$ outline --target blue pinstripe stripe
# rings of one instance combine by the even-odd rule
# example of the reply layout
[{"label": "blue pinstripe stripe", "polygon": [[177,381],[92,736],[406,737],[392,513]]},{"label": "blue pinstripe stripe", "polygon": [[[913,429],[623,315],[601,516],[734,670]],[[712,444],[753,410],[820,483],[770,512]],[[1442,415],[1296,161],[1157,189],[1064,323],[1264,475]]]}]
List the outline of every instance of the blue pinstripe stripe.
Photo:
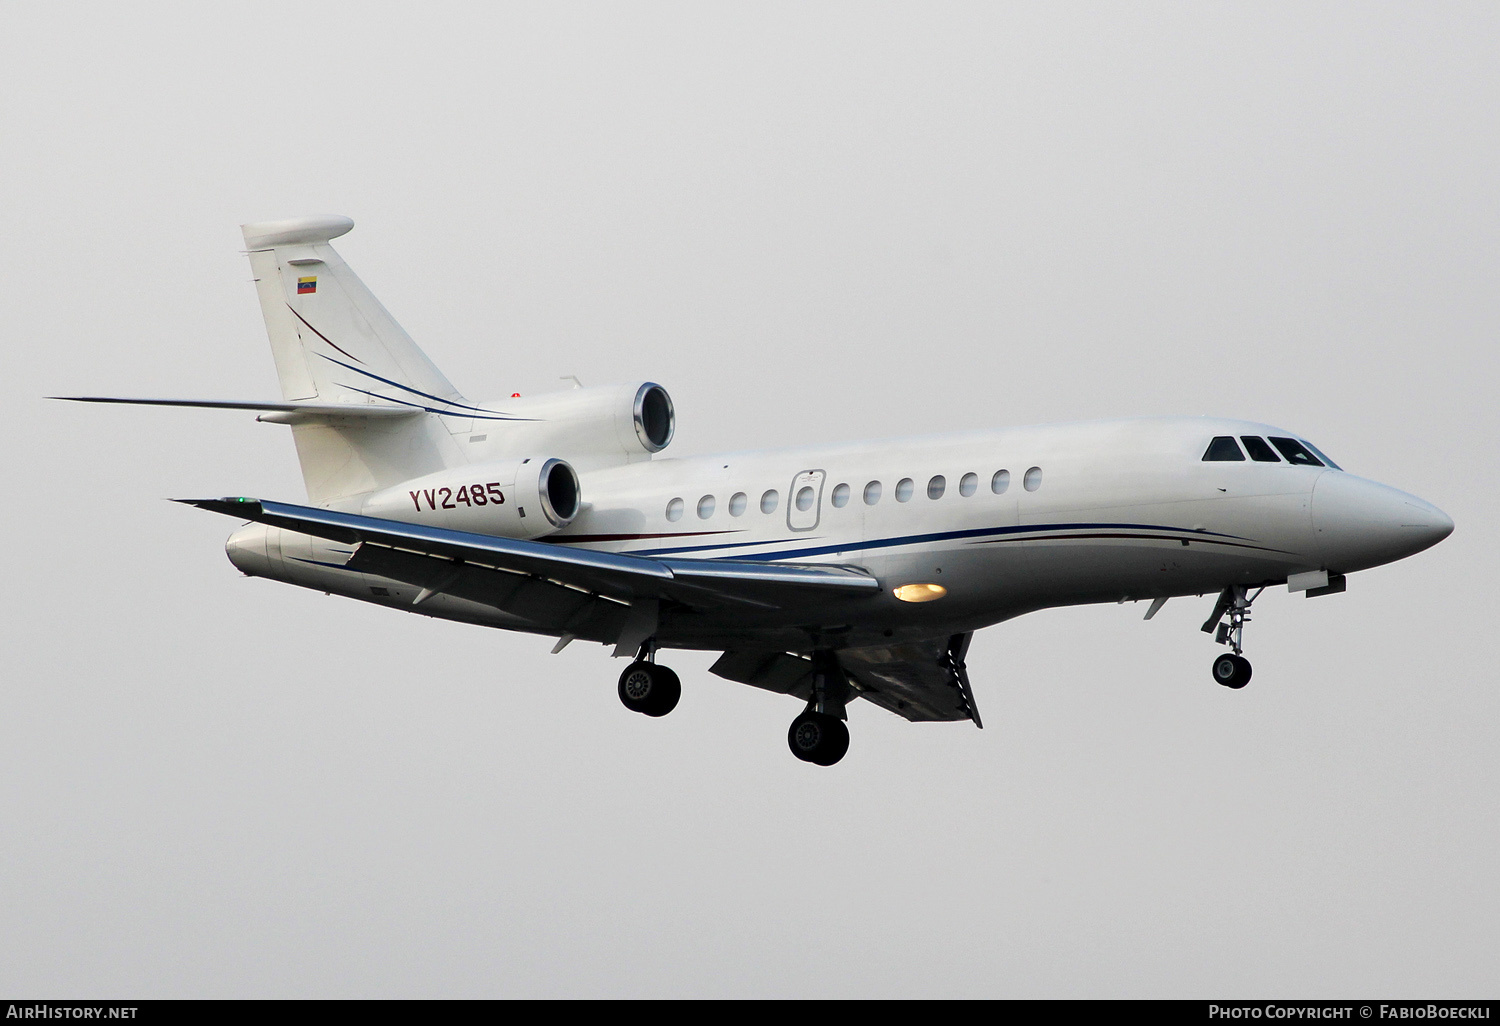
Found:
[{"label": "blue pinstripe stripe", "polygon": [[[737,554],[729,558],[754,561],[769,561],[845,552],[852,552],[935,542],[1000,536],[1025,533],[1052,532],[1071,530],[1129,530],[1170,532],[1177,537],[1198,538],[1212,537],[1247,541],[1251,539],[1226,534],[1155,525],[1106,523],[1065,524],[985,528],[902,536],[893,538],[750,554]],[[628,550],[629,554],[647,556],[762,544],[766,545],[785,544],[796,539],[777,541],[737,543],[733,546],[696,546],[676,548]]]},{"label": "blue pinstripe stripe", "polygon": [[[322,353],[317,353],[320,357],[339,366],[382,382],[405,391],[458,409],[486,415],[491,419],[516,420],[530,420],[532,419],[497,415],[492,411],[459,403],[429,394],[400,383],[327,356]],[[459,415],[453,413],[447,415]]]}]

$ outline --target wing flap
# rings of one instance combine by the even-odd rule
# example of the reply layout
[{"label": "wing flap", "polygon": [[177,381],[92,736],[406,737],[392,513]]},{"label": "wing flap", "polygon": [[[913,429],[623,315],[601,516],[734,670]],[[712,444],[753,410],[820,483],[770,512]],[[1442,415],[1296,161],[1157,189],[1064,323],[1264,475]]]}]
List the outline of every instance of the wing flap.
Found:
[{"label": "wing flap", "polygon": [[759,650],[731,650],[725,652],[710,668],[710,672],[725,679],[754,686],[777,693],[793,695],[805,699],[810,698],[814,670],[812,660],[782,652],[771,652]]},{"label": "wing flap", "polygon": [[615,601],[528,575],[399,550],[366,542],[360,544],[346,564],[346,568],[399,581],[422,589],[414,606],[439,593],[490,606],[526,621],[537,630],[552,633],[567,632],[578,638],[604,643],[613,641],[622,631],[629,607]]}]

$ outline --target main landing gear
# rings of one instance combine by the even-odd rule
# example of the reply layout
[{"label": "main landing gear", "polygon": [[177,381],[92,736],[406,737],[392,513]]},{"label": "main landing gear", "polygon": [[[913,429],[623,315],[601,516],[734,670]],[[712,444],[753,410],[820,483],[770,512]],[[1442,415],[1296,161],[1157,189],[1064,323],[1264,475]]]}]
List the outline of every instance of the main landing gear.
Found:
[{"label": "main landing gear", "polygon": [[[1250,620],[1250,609],[1254,600],[1265,590],[1263,586],[1250,595],[1246,586],[1234,585],[1223,590],[1209,619],[1202,626],[1203,632],[1212,633],[1217,629],[1215,640],[1231,648],[1232,652],[1221,655],[1213,662],[1212,673],[1216,682],[1231,689],[1241,689],[1249,683],[1252,673],[1251,663],[1242,656],[1243,627]],[[1228,623],[1221,622],[1227,614]]]},{"label": "main landing gear", "polygon": [[618,686],[618,696],[627,709],[655,717],[665,716],[675,708],[681,697],[680,679],[674,671],[655,662],[655,645],[648,641],[642,648],[636,661],[632,662],[621,674]]},{"label": "main landing gear", "polygon": [[830,766],[836,763],[846,754],[850,741],[850,735],[844,722],[835,716],[815,711],[810,708],[793,720],[788,732],[788,744],[793,754],[801,760],[823,766]]},{"label": "main landing gear", "polygon": [[850,687],[835,655],[828,650],[814,653],[814,676],[812,694],[807,708],[791,724],[788,733],[788,744],[792,754],[801,760],[823,766],[831,766],[841,760],[848,750],[850,738],[845,721],[845,708],[850,692]]},{"label": "main landing gear", "polygon": [[[787,734],[790,751],[800,760],[829,767],[841,760],[848,750],[850,737],[845,721],[845,708],[852,691],[834,653],[817,652],[813,658],[814,670],[810,701],[805,709],[792,723]],[[681,698],[681,684],[676,672],[655,662],[656,644],[652,638],[641,646],[636,658],[620,675],[618,687],[619,698],[626,708],[653,717],[665,716],[675,708]]]}]

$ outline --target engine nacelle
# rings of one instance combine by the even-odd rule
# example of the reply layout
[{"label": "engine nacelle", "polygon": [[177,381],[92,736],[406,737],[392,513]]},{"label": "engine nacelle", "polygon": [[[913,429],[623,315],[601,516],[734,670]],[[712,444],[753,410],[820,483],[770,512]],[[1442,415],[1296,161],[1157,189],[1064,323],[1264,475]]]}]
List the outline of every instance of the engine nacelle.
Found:
[{"label": "engine nacelle", "polygon": [[510,451],[547,451],[591,463],[590,457],[612,462],[644,458],[667,447],[675,432],[675,414],[671,398],[663,387],[650,381],[623,385],[573,389],[488,404],[484,407],[519,419],[490,430],[491,444],[503,444]]},{"label": "engine nacelle", "polygon": [[565,460],[544,458],[525,458],[472,464],[427,475],[372,494],[360,510],[365,515],[430,526],[512,538],[531,539],[548,535],[568,525],[581,509],[578,476]]}]

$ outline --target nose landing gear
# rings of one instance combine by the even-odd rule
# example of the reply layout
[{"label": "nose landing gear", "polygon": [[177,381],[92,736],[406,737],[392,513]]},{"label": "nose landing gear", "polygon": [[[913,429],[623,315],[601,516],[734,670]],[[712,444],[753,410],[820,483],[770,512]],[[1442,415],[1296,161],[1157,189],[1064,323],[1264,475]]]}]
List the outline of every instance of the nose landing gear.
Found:
[{"label": "nose landing gear", "polygon": [[1213,675],[1216,681],[1226,687],[1233,689],[1245,688],[1251,678],[1252,670],[1250,662],[1240,655],[1225,653],[1217,658],[1213,664]]},{"label": "nose landing gear", "polygon": [[[1212,614],[1201,628],[1206,633],[1213,633],[1217,627],[1215,641],[1231,648],[1232,652],[1220,656],[1213,663],[1212,674],[1216,682],[1231,689],[1241,689],[1249,683],[1252,673],[1251,663],[1242,656],[1243,626],[1249,622],[1251,604],[1265,590],[1263,586],[1250,595],[1246,586],[1232,585],[1224,589],[1216,603]],[[1221,622],[1227,614],[1228,623]]]}]

